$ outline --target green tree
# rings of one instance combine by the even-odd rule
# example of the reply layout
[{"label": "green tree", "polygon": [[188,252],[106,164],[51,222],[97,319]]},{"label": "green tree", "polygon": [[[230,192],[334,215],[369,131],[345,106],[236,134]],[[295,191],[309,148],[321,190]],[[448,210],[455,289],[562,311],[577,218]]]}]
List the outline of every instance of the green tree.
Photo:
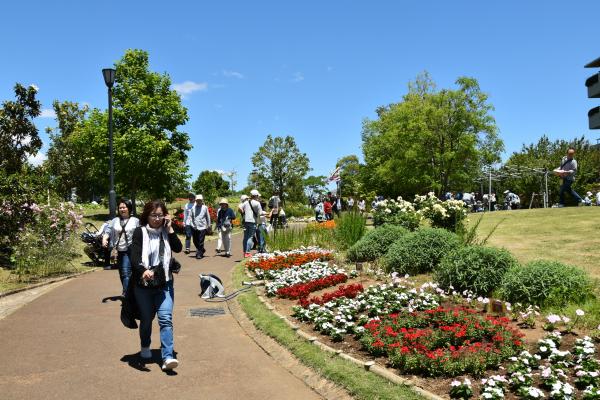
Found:
[{"label": "green tree", "polygon": [[282,137],[273,137],[269,134],[264,143],[252,157],[252,161],[254,168],[249,177],[249,183],[259,188],[262,194],[277,194],[285,204],[286,199],[291,200],[302,200],[304,191],[303,180],[309,169],[309,159],[305,153],[301,153],[295,142],[294,138],[290,136]]},{"label": "green tree", "polygon": [[409,90],[401,102],[377,108],[378,119],[364,121],[362,135],[365,164],[361,174],[365,192],[371,190],[384,195],[394,197],[399,195],[408,196],[429,191],[439,194],[451,188],[455,189],[470,185],[479,172],[481,165],[499,161],[503,145],[497,134],[495,122],[490,113],[493,108],[488,102],[488,96],[481,91],[476,79],[463,77],[456,79],[457,89],[453,90],[447,89],[437,90],[432,80],[425,73],[409,84]]},{"label": "green tree", "polygon": [[192,185],[194,192],[198,194],[202,194],[207,204],[211,204],[218,200],[218,197],[228,196],[230,194],[229,183],[221,177],[219,173],[215,171],[206,170],[201,172],[196,180]]},{"label": "green tree", "polygon": [[32,85],[27,88],[18,83],[14,87],[16,101],[4,101],[0,110],[0,168],[9,174],[19,172],[25,163],[29,155],[35,156],[42,146],[42,141],[39,136],[38,131],[32,120],[40,114],[41,103],[36,99],[37,88]]},{"label": "green tree", "polygon": [[340,158],[336,164],[336,168],[341,167],[340,172],[340,190],[343,197],[356,196],[360,191],[360,182],[359,178],[360,170],[360,165],[358,157],[353,154]]},{"label": "green tree", "polygon": [[327,178],[324,176],[315,176],[311,175],[304,179],[303,183],[307,197],[311,198],[311,197],[324,194],[327,190],[325,182]]}]

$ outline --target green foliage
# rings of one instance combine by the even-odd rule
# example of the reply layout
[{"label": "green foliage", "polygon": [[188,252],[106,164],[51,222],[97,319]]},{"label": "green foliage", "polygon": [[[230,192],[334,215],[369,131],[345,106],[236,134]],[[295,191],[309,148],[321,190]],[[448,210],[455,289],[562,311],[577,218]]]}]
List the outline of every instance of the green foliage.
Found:
[{"label": "green foliage", "polygon": [[509,302],[536,305],[543,307],[556,306],[563,306],[569,303],[583,302],[592,295],[592,284],[586,272],[574,266],[570,266],[556,261],[537,260],[520,267],[511,268],[505,275],[501,286],[500,295]]},{"label": "green foliage", "polygon": [[348,249],[347,256],[350,261],[355,262],[373,261],[382,256],[385,255],[391,245],[396,241],[400,239],[409,232],[407,229],[401,226],[390,224],[385,224],[367,232],[361,239]]},{"label": "green foliage", "polygon": [[506,221],[506,218],[500,220],[495,224],[487,235],[487,236],[482,239],[479,239],[477,234],[480,224],[484,217],[484,213],[481,214],[477,221],[470,227],[466,227],[465,224],[461,224],[456,231],[462,244],[466,246],[469,245],[477,245],[484,246],[502,222]]},{"label": "green foliage", "polygon": [[294,217],[303,218],[301,217],[313,216],[314,212],[312,208],[303,203],[297,202],[287,202],[284,209],[286,218]]},{"label": "green foliage", "polygon": [[341,166],[340,175],[340,191],[344,197],[355,196],[359,194],[360,190],[360,179],[359,181],[360,165],[357,155],[352,154],[339,159],[336,164],[336,168]]},{"label": "green foliage", "polygon": [[268,251],[287,251],[296,249],[303,246],[318,246],[324,248],[333,248],[336,242],[333,229],[326,229],[319,226],[318,223],[309,224],[305,227],[290,227],[286,229],[278,229],[270,232],[266,238],[266,242]]},{"label": "green foliage", "polygon": [[36,99],[37,89],[33,84],[26,88],[17,82],[14,88],[16,101],[4,101],[0,110],[0,170],[4,171],[8,174],[19,172],[25,163],[29,155],[36,155],[39,150],[42,146],[42,141],[39,136],[38,131],[33,122],[33,118],[39,116],[41,112],[41,103]]},{"label": "green foliage", "polygon": [[432,227],[444,228],[454,232],[463,229],[463,223],[467,215],[467,209],[461,200],[448,200],[442,201],[437,198],[432,191],[425,196],[415,196],[415,208],[430,221]]},{"label": "green foliage", "polygon": [[458,88],[437,90],[428,75],[424,74],[409,85],[409,91],[400,102],[377,108],[378,119],[364,121],[362,137],[365,164],[360,173],[365,189],[393,198],[431,191],[440,193],[451,187],[469,187],[478,174],[480,165],[499,161],[503,145],[497,134],[495,122],[490,113],[493,108],[488,101],[488,96],[480,90],[478,82],[474,78],[459,77],[456,82]]},{"label": "green foliage", "polygon": [[366,231],[366,218],[357,212],[343,212],[340,217],[335,220],[336,226],[334,232],[335,238],[339,248],[343,250],[347,249],[359,241]]},{"label": "green foliage", "polygon": [[382,260],[388,272],[395,271],[405,275],[407,273],[412,275],[416,274],[429,272],[436,269],[444,255],[460,246],[459,240],[456,234],[444,229],[436,228],[423,228],[406,235],[392,245]]},{"label": "green foliage", "polygon": [[311,175],[304,179],[303,184],[307,197],[310,198],[314,196],[318,196],[322,195],[327,192],[326,183],[326,176],[315,176]]},{"label": "green foliage", "polygon": [[206,170],[201,172],[196,180],[191,186],[196,194],[202,194],[207,204],[211,204],[218,201],[220,197],[224,197],[229,195],[229,183],[223,179],[218,172]]},{"label": "green foliage", "polygon": [[303,181],[306,174],[309,170],[309,159],[305,153],[301,153],[292,136],[280,137],[273,137],[269,134],[264,143],[252,157],[252,161],[254,168],[249,178],[249,183],[257,188],[264,196],[272,194],[276,194],[284,203],[288,200],[303,201],[304,193]]},{"label": "green foliage", "polygon": [[458,248],[444,256],[437,268],[434,269],[434,280],[440,284],[443,288],[450,288],[450,285],[457,291],[471,290],[479,295],[489,295],[494,290],[499,287],[506,272],[510,269],[518,266],[517,260],[506,250],[480,246],[466,246]]},{"label": "green foliage", "polygon": [[[558,140],[552,141],[544,134],[536,143],[524,145],[519,152],[514,152],[506,162],[504,166],[545,169],[552,170],[559,167],[563,156],[565,156],[568,148],[572,147],[576,150],[575,157],[578,163],[578,170],[573,187],[580,195],[586,192],[589,186],[597,181],[600,164],[600,153],[593,143],[584,137],[576,138],[572,140]],[[509,189],[520,196],[522,205],[529,204],[531,200],[531,193],[539,193],[543,184],[543,176],[526,174],[517,178],[509,178],[502,182],[501,186],[497,188],[497,193],[501,193],[504,189]],[[560,184],[560,178],[549,174],[548,181],[549,188],[558,188]],[[550,190],[550,203],[558,203],[559,190]],[[542,198],[537,195],[533,205],[541,206]],[[567,200],[573,201],[568,195]]]},{"label": "green foliage", "polygon": [[406,201],[399,197],[397,201],[392,199],[390,200],[384,200],[377,203],[377,207],[372,212],[374,225],[379,226],[385,224],[399,225],[409,230],[416,230],[420,225],[422,219],[422,215],[416,211],[412,203]]}]

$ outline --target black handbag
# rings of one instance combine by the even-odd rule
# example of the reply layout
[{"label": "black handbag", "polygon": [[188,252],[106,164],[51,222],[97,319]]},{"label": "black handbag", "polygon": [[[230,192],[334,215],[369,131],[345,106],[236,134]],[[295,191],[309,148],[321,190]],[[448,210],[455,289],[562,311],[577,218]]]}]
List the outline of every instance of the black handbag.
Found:
[{"label": "black handbag", "polygon": [[139,285],[143,287],[152,288],[161,288],[165,286],[166,282],[166,278],[163,266],[164,250],[164,242],[162,234],[160,238],[159,251],[159,258],[160,262],[157,266],[152,266],[147,269],[154,272],[152,280],[145,280],[142,275],[139,280]]}]

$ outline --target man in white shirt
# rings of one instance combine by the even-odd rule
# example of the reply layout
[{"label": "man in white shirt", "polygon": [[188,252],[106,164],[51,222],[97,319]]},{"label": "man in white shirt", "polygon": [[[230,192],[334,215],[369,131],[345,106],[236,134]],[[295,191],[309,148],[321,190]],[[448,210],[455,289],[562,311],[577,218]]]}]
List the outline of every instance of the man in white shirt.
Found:
[{"label": "man in white shirt", "polygon": [[203,257],[205,252],[204,242],[207,231],[211,225],[210,215],[207,206],[203,202],[203,195],[196,195],[196,203],[191,211],[193,234],[193,241],[196,248],[196,258],[199,259]]},{"label": "man in white shirt", "polygon": [[251,251],[254,246],[254,238],[259,220],[262,210],[262,208],[259,201],[260,193],[255,189],[251,191],[251,199],[243,203],[243,212],[244,234],[243,242],[245,246],[244,258],[251,257]]},{"label": "man in white shirt", "polygon": [[188,196],[188,203],[185,204],[184,209],[184,228],[186,237],[185,242],[185,254],[190,254],[190,249],[191,239],[193,235],[192,222],[191,210],[195,205],[195,195],[191,193]]}]

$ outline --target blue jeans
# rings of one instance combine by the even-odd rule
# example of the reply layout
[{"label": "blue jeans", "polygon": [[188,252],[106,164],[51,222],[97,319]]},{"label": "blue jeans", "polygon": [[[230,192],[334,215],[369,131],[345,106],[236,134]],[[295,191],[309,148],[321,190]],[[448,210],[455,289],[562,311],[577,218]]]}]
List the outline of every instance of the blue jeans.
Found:
[{"label": "blue jeans", "polygon": [[559,197],[560,195],[560,204],[564,206],[564,194],[565,192],[569,192],[572,197],[577,200],[578,204],[579,203],[583,201],[581,197],[572,189],[573,180],[563,179],[563,182],[560,188]]},{"label": "blue jeans", "polygon": [[193,234],[193,230],[191,225],[187,225],[184,227],[185,231],[185,237],[186,235],[185,243],[185,250],[189,250],[190,249],[191,241]]},{"label": "blue jeans", "polygon": [[119,251],[117,258],[117,264],[119,268],[119,271],[123,289],[123,295],[125,295],[127,290],[132,273],[130,258],[130,249],[124,252]]},{"label": "blue jeans", "polygon": [[253,238],[255,234],[256,230],[256,224],[252,222],[244,222],[244,232],[243,243],[245,247],[244,252],[247,253],[251,252],[251,251],[253,247]]},{"label": "blue jeans", "polygon": [[160,331],[161,349],[162,359],[173,358],[173,349],[174,345],[173,336],[172,314],[174,301],[174,295],[173,280],[166,283],[165,288],[143,288],[136,284],[134,286],[135,297],[140,313],[140,322],[139,333],[142,347],[149,347],[151,343],[152,324],[155,314],[157,314]]},{"label": "blue jeans", "polygon": [[259,237],[259,252],[263,253],[264,252],[265,252],[266,241],[266,237],[267,233],[266,225],[262,224],[260,224],[258,229]]}]

